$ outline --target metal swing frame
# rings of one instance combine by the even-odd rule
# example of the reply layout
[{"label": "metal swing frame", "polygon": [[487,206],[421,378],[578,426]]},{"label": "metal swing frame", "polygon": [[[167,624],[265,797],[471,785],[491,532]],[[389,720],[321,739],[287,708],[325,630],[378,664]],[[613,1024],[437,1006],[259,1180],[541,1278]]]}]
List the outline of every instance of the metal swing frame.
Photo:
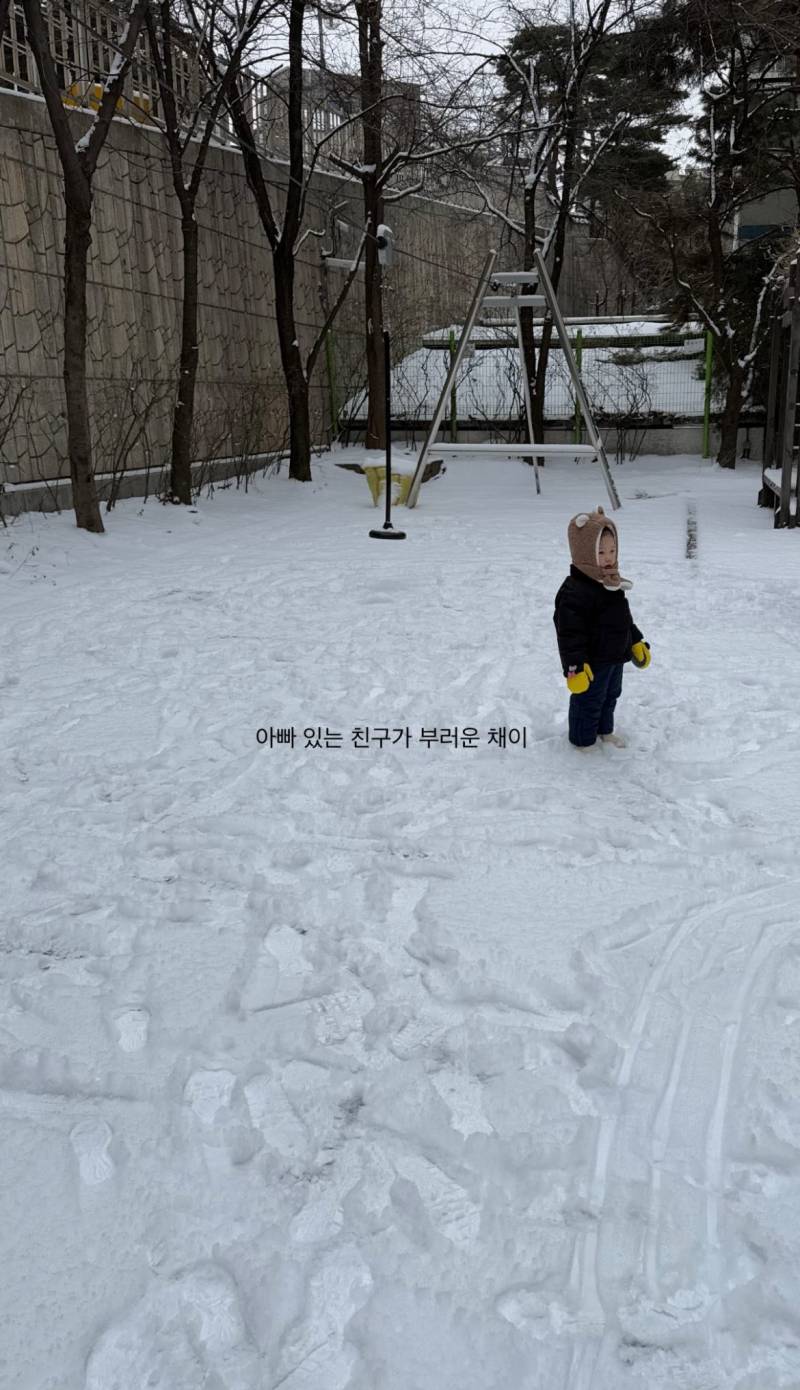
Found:
[{"label": "metal swing frame", "polygon": [[[495,272],[496,249],[488,253],[426,437],[420,452],[407,499],[409,508],[416,505],[426,464],[432,451],[439,455],[463,453],[509,456],[529,456],[533,458],[537,494],[541,492],[538,462],[539,457],[586,458],[600,463],[612,508],[617,511],[621,505],[600,434],[596,426],[553,287],[539,249],[534,252],[535,267],[527,271]],[[465,444],[435,443],[458,370],[467,351],[477,318],[483,308],[505,306],[514,312],[526,415],[528,442],[524,444]],[[524,306],[545,309],[555,326],[590,442],[586,444],[551,444],[533,441],[532,408],[530,386],[524,360],[521,316],[520,311]],[[543,293],[534,293],[540,286]]]}]

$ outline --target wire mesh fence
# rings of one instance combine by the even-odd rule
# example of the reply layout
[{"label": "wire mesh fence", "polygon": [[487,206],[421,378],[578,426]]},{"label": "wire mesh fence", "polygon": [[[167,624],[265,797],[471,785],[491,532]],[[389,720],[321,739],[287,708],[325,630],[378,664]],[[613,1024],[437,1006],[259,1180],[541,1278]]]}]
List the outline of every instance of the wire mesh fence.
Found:
[{"label": "wire mesh fence", "polygon": [[[666,333],[658,320],[619,324],[587,324],[569,333],[592,411],[599,424],[623,426],[638,422],[645,427],[703,421],[707,398],[712,408],[718,405],[706,369],[705,336],[699,328]],[[459,431],[482,431],[502,436],[517,435],[525,423],[519,350],[510,327],[487,325],[475,332],[473,344],[458,371],[445,414],[445,429],[454,439]],[[413,432],[428,427],[442,390],[460,330],[460,326],[426,336],[423,346],[398,359],[396,352],[392,376],[392,415],[397,426]],[[563,350],[554,342],[548,358],[545,389],[545,422],[552,428],[568,429],[578,441],[583,428]],[[366,392],[362,390],[349,397],[342,413],[342,423],[354,431],[364,426]]]}]

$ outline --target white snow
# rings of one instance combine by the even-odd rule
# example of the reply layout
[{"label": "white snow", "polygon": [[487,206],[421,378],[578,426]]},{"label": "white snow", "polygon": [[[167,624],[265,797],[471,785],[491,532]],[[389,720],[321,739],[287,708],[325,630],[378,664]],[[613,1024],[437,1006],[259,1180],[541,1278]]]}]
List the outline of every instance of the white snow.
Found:
[{"label": "white snow", "polygon": [[89,125],[84,133],[78,140],[75,146],[76,152],[81,153],[87,150],[90,144],[93,132],[97,124],[99,111],[96,111]]},{"label": "white snow", "polygon": [[[617,468],[622,573],[634,580],[630,606],[653,649],[648,671],[627,669],[618,722],[630,746],[576,753],[564,738],[567,701],[552,629],[552,598],[567,570],[566,521],[576,510],[608,501],[593,465],[547,464],[539,499],[526,463],[457,459],[394,519],[409,539],[385,546],[367,536],[378,518],[364,478],[322,458],[308,486],[273,477],[184,509],[120,502],[102,538],[77,532],[70,517],[25,516],[0,534],[4,642],[0,682],[3,875],[0,1070],[2,1383],[17,1390],[642,1390],[789,1390],[800,1383],[800,925],[797,838],[800,539],[755,506],[759,469],[743,464],[731,475],[692,458],[644,459]],[[685,559],[688,507],[698,516],[698,558]],[[258,743],[257,730],[295,730],[296,743]],[[525,731],[524,745],[489,743],[495,728]],[[468,726],[478,735],[467,748],[451,740]],[[451,742],[420,741],[434,727]]]},{"label": "white snow", "polygon": [[[627,344],[622,348],[584,348],[581,375],[590,403],[599,415],[645,415],[654,414],[702,419],[704,407],[703,337],[699,330],[696,337],[689,338],[680,346],[647,346],[633,351]],[[460,419],[474,418],[476,424],[509,418],[520,412],[521,380],[517,344],[505,349],[479,347],[469,350],[456,376],[457,411]],[[442,351],[424,347],[395,362],[392,371],[392,409],[399,418],[429,420],[440,395],[450,363],[447,338],[453,330],[459,339],[461,326],[428,335],[442,337]],[[575,412],[574,390],[563,353],[555,346],[549,355],[546,382],[547,413],[550,418],[570,420]],[[653,336],[664,331],[663,323],[642,321],[618,325],[589,323],[583,328],[585,338]],[[347,402],[342,416],[360,418],[366,411],[362,394]],[[489,327],[476,330],[476,336],[485,340],[511,337],[513,330]],[[578,325],[571,325],[573,335]]]}]

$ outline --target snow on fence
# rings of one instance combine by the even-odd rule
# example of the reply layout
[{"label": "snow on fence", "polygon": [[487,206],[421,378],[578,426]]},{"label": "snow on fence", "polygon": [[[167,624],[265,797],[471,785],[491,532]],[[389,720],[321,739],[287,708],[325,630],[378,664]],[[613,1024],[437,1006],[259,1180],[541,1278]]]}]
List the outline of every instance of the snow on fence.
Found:
[{"label": "snow on fence", "polygon": [[[605,425],[654,427],[703,420],[711,387],[707,382],[705,342],[702,330],[694,326],[676,332],[659,319],[631,321],[571,321],[568,327],[574,350],[580,356],[582,378],[597,422]],[[447,426],[453,439],[459,431],[517,430],[524,415],[519,354],[510,327],[489,323],[475,332],[475,341],[456,378]],[[392,371],[393,418],[398,428],[419,428],[429,423],[445,379],[452,352],[462,330],[457,326],[427,335],[421,348],[398,361]],[[570,428],[577,440],[582,433],[570,377],[560,347],[552,344],[546,378],[546,423],[553,428]],[[352,429],[364,428],[366,408],[364,391],[352,396],[341,413],[341,423]]]}]

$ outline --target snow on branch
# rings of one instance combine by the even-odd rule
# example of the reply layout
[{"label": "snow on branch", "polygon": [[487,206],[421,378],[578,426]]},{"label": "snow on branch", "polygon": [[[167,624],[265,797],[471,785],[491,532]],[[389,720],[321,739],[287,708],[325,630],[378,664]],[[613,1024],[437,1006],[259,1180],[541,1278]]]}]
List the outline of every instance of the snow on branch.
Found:
[{"label": "snow on branch", "polygon": [[76,143],[75,150],[89,173],[93,172],[121,94],[125,78],[133,56],[133,51],[140,33],[148,0],[131,0],[130,8],[108,74],[100,84],[102,94],[97,109],[87,130]]},{"label": "snow on branch", "polygon": [[309,353],[306,363],[306,377],[310,379],[318,355],[324,341],[346,298],[360,266],[369,231],[369,218],[360,239],[353,262],[337,297]]},{"label": "snow on branch", "polygon": [[744,391],[744,398],[749,397],[755,369],[756,359],[764,337],[765,327],[763,320],[765,302],[769,293],[782,273],[781,260],[776,260],[764,278],[756,306],[749,344],[748,351],[739,358],[739,366],[746,371]]},{"label": "snow on branch", "polygon": [[427,163],[439,157],[459,152],[473,152],[486,145],[491,144],[504,129],[504,123],[498,122],[488,134],[468,137],[464,139],[444,143],[417,153],[409,149],[396,150],[384,166],[378,181],[382,187],[397,169],[412,164]]},{"label": "snow on branch", "polygon": [[575,181],[572,190],[570,202],[570,208],[574,207],[580,188],[585,180],[591,173],[599,160],[616,136],[624,130],[633,118],[629,114],[619,113],[615,119],[607,134],[592,153],[590,158]]},{"label": "snow on branch", "polygon": [[467,170],[463,170],[462,175],[471,183],[482,198],[484,203],[483,210],[495,216],[507,226],[515,234],[524,235],[524,225],[516,221],[507,213],[496,206],[478,179]]},{"label": "snow on branch", "polygon": [[382,196],[385,204],[393,203],[413,194],[423,192],[425,185],[423,178],[415,183],[406,187],[389,192],[384,192]]},{"label": "snow on branch", "polygon": [[688,281],[676,274],[675,279],[678,286],[685,291],[697,311],[698,316],[715,338],[719,341],[732,336],[732,331],[729,322],[725,321],[725,331],[721,326],[711,315],[704,305],[697,297]]}]

